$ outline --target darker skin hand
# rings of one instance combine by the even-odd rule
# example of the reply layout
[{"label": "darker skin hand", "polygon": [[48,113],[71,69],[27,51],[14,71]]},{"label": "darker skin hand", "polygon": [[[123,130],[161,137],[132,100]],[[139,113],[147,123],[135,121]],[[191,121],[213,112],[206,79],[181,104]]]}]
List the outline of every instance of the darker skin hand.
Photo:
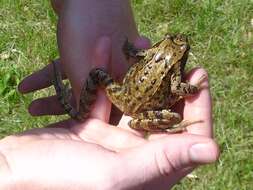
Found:
[{"label": "darker skin hand", "polygon": [[[110,64],[107,68],[114,78],[121,78],[126,71],[129,65],[122,51],[122,46],[126,39],[126,37],[132,42],[137,42],[139,38],[146,39],[139,36],[135,22],[130,0],[124,1],[112,0],[108,1],[94,0],[51,0],[51,3],[54,10],[58,17],[57,26],[57,42],[60,55],[60,61],[61,67],[70,82],[74,96],[73,101],[75,104],[79,104],[80,91],[89,73],[96,61],[93,54],[97,40],[102,36],[109,36],[112,42],[112,47],[110,60]],[[117,110],[113,109],[111,119],[112,123],[118,122],[120,114]],[[20,89],[24,93],[32,90],[24,85]],[[50,64],[44,73],[44,77],[49,78],[47,75],[51,73],[46,71],[52,69]],[[40,83],[34,86],[40,88],[45,87],[45,83]],[[145,39],[146,47],[149,45],[149,40]],[[46,85],[50,85],[50,80],[48,80]]]},{"label": "darker skin hand", "polygon": [[135,42],[140,37],[137,30],[131,7],[131,0],[124,1],[112,0],[108,1],[90,0],[51,0],[54,10],[58,16],[57,35],[61,66],[65,72],[66,76],[69,78],[76,100],[78,100],[82,85],[87,77],[89,72],[96,61],[93,54],[97,39],[102,36],[109,36],[112,41],[111,61],[110,62],[111,67],[107,68],[114,77],[119,78],[123,75],[129,66],[122,52],[122,46],[127,36],[130,41]]},{"label": "darker skin hand", "polygon": [[[43,129],[35,129],[21,134],[8,137],[0,141],[0,165],[8,165],[4,171],[16,179],[16,184],[20,184],[20,180],[28,190],[31,184],[36,185],[37,189],[49,188],[54,189],[91,189],[104,187],[104,189],[166,189],[172,186],[189,173],[197,166],[203,164],[211,163],[217,160],[219,155],[218,147],[212,138],[211,99],[207,80],[202,84],[208,87],[202,89],[198,95],[186,99],[184,103],[176,109],[181,110],[184,120],[199,120],[204,121],[187,127],[187,131],[181,134],[152,134],[148,138],[144,138],[144,134],[130,129],[127,124],[130,118],[124,115],[117,126],[118,127],[108,124],[110,110],[110,103],[102,91],[98,91],[98,98],[95,104],[88,120],[83,123],[78,123],[70,119],[65,121],[60,122]],[[54,96],[33,101],[30,110],[34,115],[60,114],[64,113]],[[110,41],[106,40],[101,40],[95,52],[97,64],[105,67],[109,60],[110,50]],[[20,87],[27,85],[32,90],[37,89],[31,79],[38,79],[43,87],[49,86],[46,75],[50,75],[50,69],[45,69],[34,74],[23,81]],[[207,73],[202,69],[195,69],[188,74],[188,79],[192,85],[202,76]],[[2,158],[7,158],[8,163]],[[44,109],[46,104],[47,109]]]}]

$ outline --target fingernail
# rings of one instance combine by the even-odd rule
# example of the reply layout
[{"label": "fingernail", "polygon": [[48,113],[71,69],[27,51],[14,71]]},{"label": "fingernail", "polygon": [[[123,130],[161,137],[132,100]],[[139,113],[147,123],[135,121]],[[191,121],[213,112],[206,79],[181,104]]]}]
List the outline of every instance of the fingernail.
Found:
[{"label": "fingernail", "polygon": [[195,144],[190,147],[189,154],[191,161],[195,163],[202,163],[202,164],[215,162],[218,158],[219,157],[219,153],[217,145],[214,143],[210,142],[208,143],[203,143]]}]

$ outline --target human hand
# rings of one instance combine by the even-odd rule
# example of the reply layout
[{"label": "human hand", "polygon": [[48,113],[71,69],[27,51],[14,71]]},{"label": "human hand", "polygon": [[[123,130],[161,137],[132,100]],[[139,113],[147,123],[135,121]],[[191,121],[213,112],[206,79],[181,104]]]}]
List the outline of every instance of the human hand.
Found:
[{"label": "human hand", "polygon": [[[97,188],[112,189],[165,189],[171,187],[187,174],[191,172],[196,166],[216,161],[219,155],[216,143],[211,139],[212,135],[211,100],[209,89],[204,87],[197,96],[186,99],[184,104],[178,107],[186,121],[199,120],[204,121],[187,127],[187,132],[180,134],[152,134],[148,139],[144,138],[144,134],[130,129],[127,124],[130,118],[126,116],[123,117],[117,127],[107,124],[109,118],[110,108],[110,103],[100,90],[98,100],[88,120],[82,124],[69,120],[54,124],[49,128],[32,130],[18,136],[9,137],[0,142],[0,150],[6,158],[11,157],[13,163],[9,163],[10,167],[17,169],[11,174],[21,176],[22,171],[28,171],[24,174],[28,184],[45,185],[39,187],[56,189],[60,189],[70,184],[72,189],[76,188],[85,189]],[[30,111],[38,110],[36,114],[42,115],[55,113],[62,113],[60,105],[55,101],[55,97],[50,97],[37,100],[32,104]],[[105,43],[96,51],[98,64],[102,65],[107,63],[109,59],[108,47]],[[193,84],[202,76],[207,73],[202,69],[195,69],[188,76],[189,81]],[[37,78],[41,83],[45,85],[45,72],[39,72],[26,80],[27,84]],[[207,80],[202,85],[207,86]]]},{"label": "human hand", "polygon": [[[117,127],[102,122],[108,120],[109,106],[109,102],[100,90],[98,97],[99,97],[89,119],[83,124],[70,120],[51,125],[50,128],[36,129],[14,136],[8,137],[0,141],[0,168],[2,168],[0,175],[0,183],[4,189],[8,187],[28,189],[70,189],[96,189],[100,188],[105,189],[166,189],[171,187],[198,165],[215,161],[218,157],[218,147],[210,137],[212,129],[210,114],[210,97],[208,89],[203,89],[198,96],[186,101],[183,113],[185,119],[192,119],[203,120],[203,123],[195,124],[187,128],[187,132],[183,134],[155,134],[150,136],[149,139],[145,139],[141,133],[129,129],[127,123],[129,119],[125,115]],[[199,69],[192,73],[190,80],[192,83],[202,76],[204,71]],[[16,180],[8,182],[9,178]],[[41,100],[38,104],[44,104]]]},{"label": "human hand", "polygon": [[[60,60],[62,67],[71,83],[75,97],[78,103],[80,91],[88,74],[95,62],[93,54],[96,42],[102,36],[109,36],[112,40],[111,66],[107,67],[114,78],[120,78],[129,66],[122,52],[122,46],[127,36],[130,41],[135,42],[139,37],[134,20],[130,4],[130,1],[124,1],[112,0],[110,1],[84,0],[67,1],[51,0],[54,9],[59,17],[57,31],[59,51],[60,51]],[[146,44],[150,43],[146,38]]]},{"label": "human hand", "polygon": [[[24,78],[20,83],[18,88],[20,93],[27,93],[46,88],[52,85],[52,79],[54,78],[53,73],[53,67],[52,62],[40,70]],[[43,98],[33,101],[29,107],[29,111],[31,115],[35,116],[48,115],[58,115],[65,114],[65,112],[62,108],[56,96],[52,96],[48,98]],[[99,67],[108,70],[110,60],[111,46],[111,40],[105,36],[98,39],[95,45],[93,56],[94,55],[92,59],[95,60],[93,67]],[[135,47],[142,49],[149,48],[149,43],[146,38],[138,37],[134,43]],[[118,122],[122,115],[122,113],[118,113],[117,111],[112,109],[112,112],[110,116],[110,121],[113,123]],[[59,59],[53,61],[57,64],[57,68],[59,69],[63,79],[67,79],[66,72],[60,63]],[[75,98],[73,94],[71,94],[70,102],[73,107],[77,107],[76,104]],[[99,56],[100,61],[96,60]],[[38,102],[43,102],[42,104]]]},{"label": "human hand", "polygon": [[0,141],[0,189],[7,189],[96,189],[166,189],[172,186],[199,164],[210,163],[216,160],[218,156],[217,146],[212,139],[202,136],[188,133],[184,134],[179,134],[155,136],[149,139],[145,139],[141,135],[124,128],[128,118],[123,118],[119,127],[112,126],[102,122],[106,117],[108,110],[103,106],[107,101],[105,97],[101,95],[95,107],[102,109],[93,111],[92,118],[81,124],[71,120],[52,125],[48,128],[36,129],[8,137]]},{"label": "human hand", "polygon": [[[210,114],[210,98],[208,89],[203,89],[197,97],[186,101],[183,113],[185,119],[195,119],[202,120],[205,122],[192,125],[187,128],[187,132],[183,134],[155,134],[150,136],[149,139],[145,139],[141,133],[129,129],[127,124],[129,117],[124,116],[117,127],[107,124],[109,110],[110,106],[108,101],[101,91],[99,92],[98,99],[89,119],[84,123],[80,124],[72,120],[67,120],[43,129],[34,129],[21,134],[8,137],[0,141],[0,188],[5,189],[11,188],[24,189],[99,189],[166,189],[171,187],[198,165],[213,162],[218,159],[218,148],[214,141],[210,138],[212,129]],[[192,82],[202,76],[204,71],[199,69],[192,73],[190,80]],[[43,104],[43,101],[39,101],[38,104]]]}]

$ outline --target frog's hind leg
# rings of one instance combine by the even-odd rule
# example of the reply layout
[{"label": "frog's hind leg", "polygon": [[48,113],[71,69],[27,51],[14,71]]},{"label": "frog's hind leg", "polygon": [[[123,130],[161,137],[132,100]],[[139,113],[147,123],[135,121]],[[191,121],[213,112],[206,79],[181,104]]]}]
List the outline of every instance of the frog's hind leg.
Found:
[{"label": "frog's hind leg", "polygon": [[140,58],[138,59],[145,57],[147,53],[148,52],[144,49],[140,49],[135,47],[134,44],[130,43],[127,38],[126,39],[123,45],[122,50],[127,60],[130,58]]},{"label": "frog's hind leg", "polygon": [[183,126],[179,125],[182,120],[181,116],[177,113],[173,112],[171,112],[168,110],[162,110],[158,111],[145,111],[141,113],[135,114],[133,119],[129,122],[129,126],[134,129],[144,131],[142,130],[153,132],[162,132],[166,131],[177,132],[182,131],[184,130],[186,126],[184,124]]},{"label": "frog's hind leg", "polygon": [[117,84],[107,72],[102,69],[98,68],[96,68],[91,70],[84,86],[81,92],[80,98],[80,102],[79,115],[84,116],[82,117],[86,118],[88,113],[90,112],[90,108],[91,106],[94,102],[96,98],[96,92],[98,87],[106,88],[105,89],[108,96],[108,91],[113,91],[111,92],[117,91],[117,88],[120,88],[120,85],[117,85]]},{"label": "frog's hind leg", "polygon": [[122,86],[113,80],[111,76],[105,71],[104,70],[99,68],[96,68],[92,70],[91,71],[87,80],[86,79],[86,84],[82,90],[81,93],[80,105],[80,109],[79,111],[81,115],[87,113],[89,110],[90,106],[94,101],[96,97],[97,96],[93,96],[96,94],[96,91],[99,86],[105,89],[107,96],[113,104],[119,108],[122,112],[124,109],[124,103],[122,100],[123,95],[122,92]]},{"label": "frog's hind leg", "polygon": [[184,131],[186,128],[185,126],[181,126],[173,125],[167,120],[149,119],[144,119],[142,120],[138,119],[134,119],[129,121],[129,126],[133,129],[140,131],[155,132],[169,132],[173,133],[180,132]]},{"label": "frog's hind leg", "polygon": [[114,91],[117,86],[116,84],[110,76],[103,70],[98,68],[91,70],[85,83],[81,91],[80,98],[79,106],[79,110],[77,110],[72,106],[70,104],[70,93],[67,89],[62,82],[62,79],[61,74],[57,68],[56,69],[56,65],[53,61],[54,78],[52,82],[53,82],[56,92],[56,93],[61,104],[65,111],[65,112],[69,114],[71,118],[81,121],[83,121],[88,117],[90,110],[91,106],[94,102],[96,99],[96,93],[97,89],[99,86],[103,87],[107,89],[108,88],[112,91]]},{"label": "frog's hind leg", "polygon": [[205,75],[203,75],[197,82],[195,85],[190,84],[187,82],[183,82],[179,83],[177,82],[182,80],[171,80],[173,81],[171,85],[171,89],[172,93],[174,93],[180,96],[184,97],[191,96],[195,94],[201,90],[202,88],[201,84],[207,79],[207,76]]},{"label": "frog's hind leg", "polygon": [[57,64],[53,61],[52,63],[53,67],[53,75],[52,83],[54,86],[56,93],[58,99],[65,112],[68,113],[71,117],[72,118],[76,118],[78,113],[76,109],[75,108],[71,106],[70,101],[71,92],[70,91],[67,86],[68,85],[64,85],[62,81],[62,77],[60,72],[56,65]]}]

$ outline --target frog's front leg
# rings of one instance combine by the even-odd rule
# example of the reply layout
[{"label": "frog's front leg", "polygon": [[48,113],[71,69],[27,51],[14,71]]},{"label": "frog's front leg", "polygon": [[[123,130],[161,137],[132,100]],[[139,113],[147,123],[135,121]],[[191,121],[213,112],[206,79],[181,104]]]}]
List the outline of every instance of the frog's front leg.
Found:
[{"label": "frog's front leg", "polygon": [[130,120],[129,122],[129,126],[134,129],[137,130],[143,131],[158,132],[163,132],[167,131],[172,132],[179,132],[184,130],[187,125],[183,125],[179,123],[183,120],[182,119],[181,116],[177,113],[169,111],[171,110],[167,110],[163,109],[165,110],[151,111],[146,111],[136,114],[133,115],[134,119]]},{"label": "frog's front leg", "polygon": [[90,110],[90,106],[94,101],[96,97],[96,89],[98,85],[98,78],[94,76],[94,71],[91,71],[81,92],[79,110],[78,110],[70,104],[70,90],[63,84],[61,74],[58,68],[57,67],[55,62],[53,62],[53,73],[54,75],[52,80],[56,93],[58,99],[65,112],[72,118],[76,120],[83,121],[87,118],[88,115]]},{"label": "frog's front leg", "polygon": [[139,59],[143,59],[144,57],[147,61],[148,60],[152,59],[155,54],[156,54],[157,50],[157,48],[143,49],[135,47],[134,44],[131,43],[127,40],[129,39],[126,39],[123,45],[123,47],[122,49],[125,56],[127,60],[130,58]]},{"label": "frog's front leg", "polygon": [[171,89],[172,93],[176,94],[183,97],[190,96],[194,95],[194,94],[198,93],[201,88],[201,83],[206,80],[207,76],[205,75],[203,75],[197,82],[195,85],[190,84],[187,82],[181,82],[181,77],[180,79],[170,80],[172,81],[171,85]]}]

